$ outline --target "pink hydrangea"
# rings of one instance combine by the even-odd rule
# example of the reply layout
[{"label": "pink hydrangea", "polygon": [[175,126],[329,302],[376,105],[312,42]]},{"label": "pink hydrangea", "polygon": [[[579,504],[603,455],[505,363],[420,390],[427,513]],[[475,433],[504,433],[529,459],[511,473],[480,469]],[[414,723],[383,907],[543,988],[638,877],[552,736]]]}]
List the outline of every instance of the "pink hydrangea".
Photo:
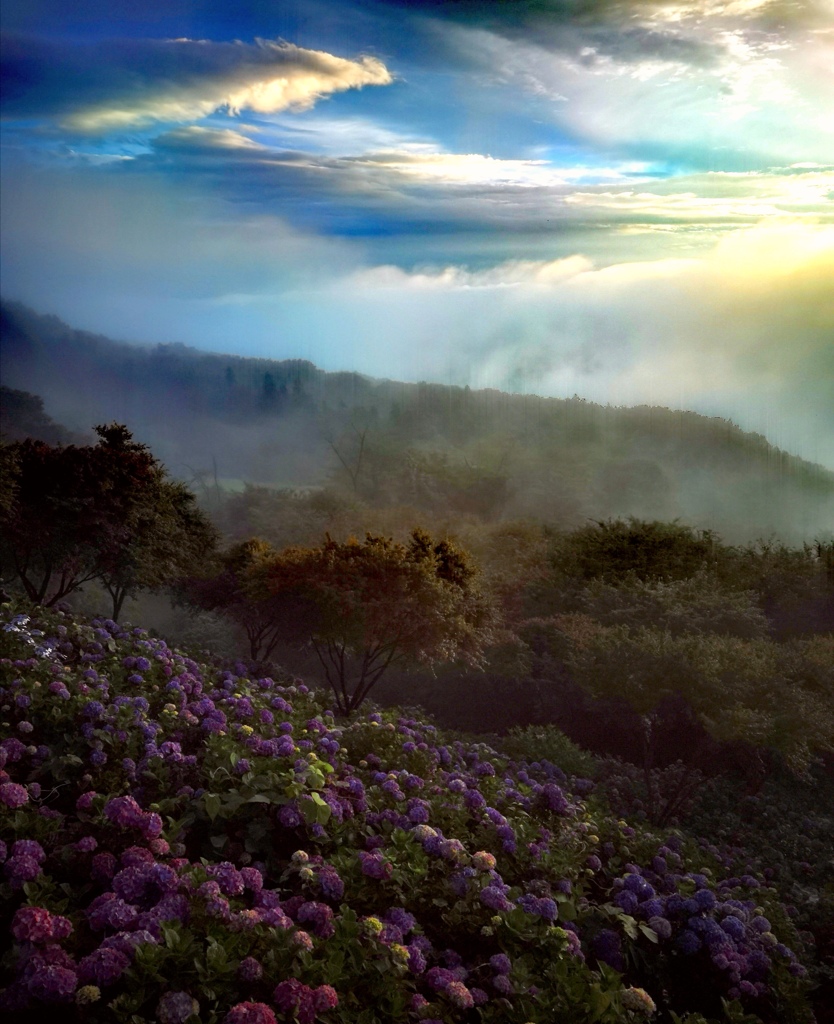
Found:
[{"label": "pink hydrangea", "polygon": [[271,1008],[264,1003],[256,1002],[241,1002],[231,1008],[224,1019],[224,1024],[276,1024],[276,1018]]},{"label": "pink hydrangea", "polygon": [[95,791],[90,790],[81,795],[76,802],[76,809],[80,811],[89,811],[95,798],[97,795]]},{"label": "pink hydrangea", "polygon": [[326,984],[317,987],[313,993],[313,1001],[316,1012],[320,1013],[338,1006],[339,999],[335,989],[331,986]]},{"label": "pink hydrangea", "polygon": [[313,990],[293,977],[280,983],[274,991],[273,998],[278,1008],[285,1012],[294,1014],[299,1024],[313,1024],[317,1013],[315,1006]]},{"label": "pink hydrangea", "polygon": [[461,1009],[468,1009],[474,1006],[473,998],[468,988],[461,981],[452,981],[446,987],[444,991],[447,998],[457,1007]]},{"label": "pink hydrangea", "polygon": [[12,933],[15,939],[20,942],[31,942],[35,944],[45,944],[52,940],[53,934],[51,913],[45,908],[29,906],[20,908],[16,913],[12,923]]},{"label": "pink hydrangea", "polygon": [[115,824],[123,828],[132,827],[143,827],[146,815],[135,799],[131,796],[121,796],[109,800],[104,808],[105,816]]}]

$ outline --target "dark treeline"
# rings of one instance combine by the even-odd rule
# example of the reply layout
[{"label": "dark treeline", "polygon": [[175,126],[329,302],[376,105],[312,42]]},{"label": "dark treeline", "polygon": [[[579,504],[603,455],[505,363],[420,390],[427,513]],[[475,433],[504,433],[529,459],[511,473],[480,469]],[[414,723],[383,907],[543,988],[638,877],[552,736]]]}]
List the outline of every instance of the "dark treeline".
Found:
[{"label": "dark treeline", "polygon": [[[834,522],[834,473],[789,455],[726,420],[658,407],[616,408],[574,399],[558,399],[432,384],[408,384],[371,379],[354,373],[327,373],[302,360],[275,361],[205,353],[180,345],[134,346],[73,330],[54,317],[40,316],[15,303],[5,303],[0,312],[4,384],[42,397],[49,414],[74,431],[87,431],[90,420],[126,422],[174,473],[217,501],[221,488],[241,488],[244,482],[289,494],[319,488],[321,507],[336,499],[376,510],[409,507],[424,515],[472,518],[482,523],[529,519],[575,528],[590,519],[633,516],[644,519],[682,520],[738,543],[773,534],[794,545],[826,533]],[[254,506],[266,499],[262,494],[249,496]]]}]

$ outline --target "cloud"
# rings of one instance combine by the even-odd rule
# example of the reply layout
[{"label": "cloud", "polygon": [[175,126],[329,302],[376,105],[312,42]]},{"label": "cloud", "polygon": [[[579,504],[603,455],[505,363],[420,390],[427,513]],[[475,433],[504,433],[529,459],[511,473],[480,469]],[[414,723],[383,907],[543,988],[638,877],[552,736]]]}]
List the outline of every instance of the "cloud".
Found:
[{"label": "cloud", "polygon": [[[446,28],[447,45],[460,61],[496,87],[519,90],[544,118],[573,139],[601,150],[651,160],[664,160],[681,167],[712,169],[752,169],[804,159],[826,162],[834,148],[834,122],[829,114],[834,105],[834,32],[792,22],[775,26],[721,15],[695,17],[683,10],[680,20],[658,27],[644,21],[649,7],[625,5],[607,21],[571,24],[556,31],[507,33],[504,28],[481,24],[455,25]],[[619,20],[632,10],[637,21]]]},{"label": "cloud", "polygon": [[511,261],[482,271],[452,266],[405,271],[394,267],[366,268],[333,285],[333,294],[325,299],[346,331],[361,309],[377,311],[364,327],[365,372],[382,359],[389,376],[389,360],[411,379],[432,379],[563,396],[578,395],[615,405],[658,404],[694,409],[733,419],[810,458],[834,465],[834,227],[787,221],[734,231],[699,258],[668,258],[599,266],[580,256],[551,261]]},{"label": "cloud", "polygon": [[[285,215],[325,233],[361,234],[363,221],[369,235],[384,230],[403,233],[495,230],[506,236],[526,232],[550,234],[579,226],[614,232],[717,234],[773,216],[824,222],[834,219],[830,165],[808,163],[754,173],[711,172],[670,178],[652,178],[646,165],[633,160],[603,166],[559,165],[539,159],[497,159],[484,154],[443,152],[433,143],[386,134],[391,147],[348,156],[279,148],[272,129],[257,133],[254,139],[231,130],[191,126],[166,133],[152,141],[153,152],[136,160],[126,173],[154,173],[158,167],[196,182],[201,175],[229,199]],[[376,142],[372,131],[364,136]]]},{"label": "cloud", "polygon": [[474,271],[458,266],[451,266],[436,270],[420,270],[409,272],[391,265],[373,267],[358,272],[350,279],[358,288],[431,291],[509,288],[538,286],[549,287],[594,269],[591,261],[583,256],[573,256],[550,261],[521,260],[505,262],[495,267]]},{"label": "cloud", "polygon": [[289,42],[259,39],[253,44],[185,39],[112,40],[62,44],[17,36],[3,40],[4,116],[11,119],[41,116],[51,117],[70,129],[87,134],[139,127],[156,122],[192,122],[223,109],[233,114],[245,110],[261,113],[308,110],[321,98],[368,85],[388,85],[394,80],[381,60],[367,55],[352,61],[323,51],[305,49]]}]

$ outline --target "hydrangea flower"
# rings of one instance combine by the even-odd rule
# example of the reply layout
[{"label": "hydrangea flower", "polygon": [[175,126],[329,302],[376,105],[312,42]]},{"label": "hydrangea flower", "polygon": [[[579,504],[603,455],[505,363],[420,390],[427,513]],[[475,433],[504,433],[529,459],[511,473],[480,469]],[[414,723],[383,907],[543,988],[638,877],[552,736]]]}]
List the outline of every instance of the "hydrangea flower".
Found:
[{"label": "hydrangea flower", "polygon": [[660,939],[669,939],[672,934],[672,924],[667,919],[660,915],[656,915],[649,918],[647,923],[649,927],[653,929]]},{"label": "hydrangea flower", "polygon": [[625,967],[620,936],[611,929],[601,929],[592,941],[592,949],[597,959],[608,964],[612,968],[622,973]]},{"label": "hydrangea flower", "polygon": [[185,991],[167,991],[159,1000],[156,1010],[157,1017],[160,1024],[183,1024],[191,1016],[199,1013],[199,1002]]},{"label": "hydrangea flower", "polygon": [[69,968],[53,964],[47,964],[34,970],[28,980],[28,991],[33,998],[48,1002],[69,1002],[77,988],[78,980],[77,974]]},{"label": "hydrangea flower", "polygon": [[493,970],[498,974],[509,974],[511,969],[511,962],[509,957],[504,952],[490,957],[489,963]]},{"label": "hydrangea flower", "polygon": [[317,987],[313,993],[313,1001],[316,1012],[320,1013],[337,1007],[339,1002],[338,995],[333,987],[326,984]]},{"label": "hydrangea flower", "polygon": [[461,981],[453,980],[444,988],[444,994],[457,1008],[465,1010],[474,1007],[474,1001],[471,992]]},{"label": "hydrangea flower", "polygon": [[41,873],[41,866],[35,858],[28,855],[11,856],[4,865],[4,873],[13,889],[20,889],[26,882],[35,880]]},{"label": "hydrangea flower", "polygon": [[100,947],[80,961],[78,968],[78,978],[84,984],[94,984],[101,988],[107,987],[117,981],[128,967],[130,962],[127,956],[116,949]]},{"label": "hydrangea flower", "polygon": [[625,1008],[642,1014],[646,1016],[651,1016],[656,1010],[656,1006],[653,1000],[644,989],[635,987],[629,987],[622,992],[622,1003]]},{"label": "hydrangea flower", "polygon": [[38,907],[27,906],[18,909],[12,923],[12,933],[15,939],[20,942],[31,942],[35,944],[45,944],[53,940],[53,919],[51,913],[46,909]]},{"label": "hydrangea flower", "polygon": [[259,1002],[241,1002],[232,1007],[224,1018],[224,1024],[276,1024],[276,1018],[272,1009],[266,1004]]},{"label": "hydrangea flower", "polygon": [[274,990],[273,999],[277,1007],[288,1014],[293,1013],[299,1024],[313,1024],[317,1013],[315,1005],[313,990],[295,978],[290,978],[280,983]]},{"label": "hydrangea flower", "polygon": [[368,877],[378,880],[383,880],[391,877],[393,870],[393,865],[383,857],[382,853],[376,852],[369,853],[365,851],[360,851],[358,855],[360,862],[362,874]]},{"label": "hydrangea flower", "polygon": [[75,1001],[77,1005],[89,1005],[98,1001],[101,997],[101,990],[96,985],[85,985],[78,989],[75,994]]},{"label": "hydrangea flower", "polygon": [[330,938],[335,932],[335,927],[332,922],[334,914],[331,908],[325,904],[312,901],[303,904],[298,911],[297,920],[302,923],[311,923],[314,934],[321,938]]},{"label": "hydrangea flower", "polygon": [[239,979],[245,983],[252,983],[260,980],[263,974],[263,968],[259,961],[253,957],[250,956],[243,959],[238,966],[236,974]]},{"label": "hydrangea flower", "polygon": [[0,786],[0,803],[10,809],[16,809],[24,805],[29,802],[29,794],[25,786],[12,782],[3,782]]}]

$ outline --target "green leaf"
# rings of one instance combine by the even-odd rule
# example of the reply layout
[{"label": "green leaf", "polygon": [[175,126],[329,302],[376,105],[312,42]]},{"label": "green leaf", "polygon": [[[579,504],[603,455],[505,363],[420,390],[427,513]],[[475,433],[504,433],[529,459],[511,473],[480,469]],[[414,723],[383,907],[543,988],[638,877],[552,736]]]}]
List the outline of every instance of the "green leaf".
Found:
[{"label": "green leaf", "polygon": [[211,821],[214,821],[218,814],[221,806],[221,799],[219,795],[215,794],[204,794],[203,801],[206,812]]}]

